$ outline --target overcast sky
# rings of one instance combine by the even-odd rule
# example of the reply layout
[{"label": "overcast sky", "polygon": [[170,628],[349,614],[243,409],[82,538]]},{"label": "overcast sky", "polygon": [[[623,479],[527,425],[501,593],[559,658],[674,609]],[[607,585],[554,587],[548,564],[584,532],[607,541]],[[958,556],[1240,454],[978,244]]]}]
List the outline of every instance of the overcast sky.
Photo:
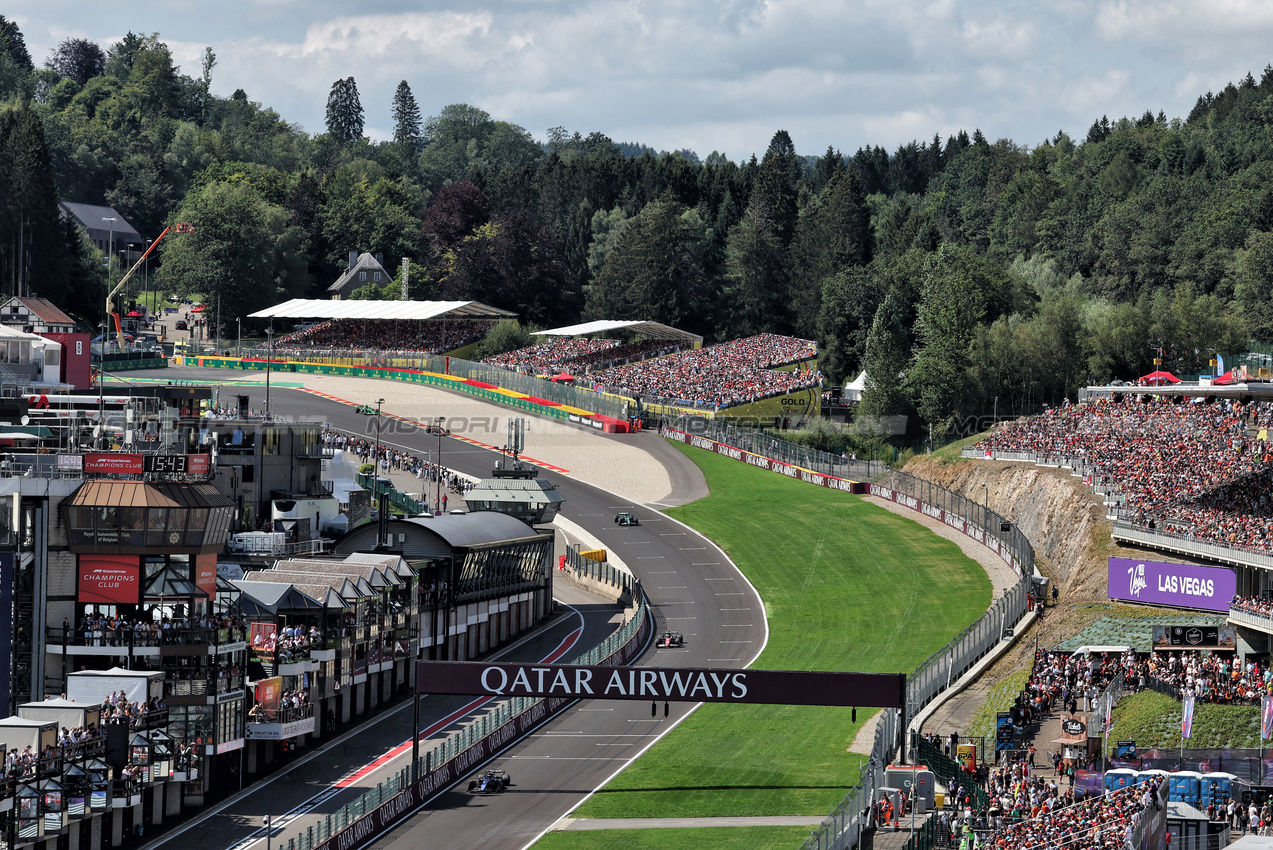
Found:
[{"label": "overcast sky", "polygon": [[160,33],[185,73],[197,77],[205,45],[217,54],[212,91],[226,97],[238,88],[309,132],[323,131],[326,96],[335,79],[355,76],[372,138],[391,136],[391,100],[398,81],[407,79],[426,117],[449,103],[469,103],[529,130],[540,141],[554,125],[666,149],[690,148],[704,157],[715,149],[736,160],[763,154],[775,130],[787,129],[801,154],[820,154],[831,144],[849,155],[862,145],[897,145],[979,127],[991,140],[1005,137],[1031,147],[1063,130],[1081,138],[1095,118],[1163,112],[1184,118],[1200,94],[1261,71],[1273,58],[1273,4],[1265,0],[772,0],[357,0],[238,0],[101,3],[66,0],[6,0],[0,12],[18,23],[38,65],[64,37],[88,37],[107,49],[127,31]]}]

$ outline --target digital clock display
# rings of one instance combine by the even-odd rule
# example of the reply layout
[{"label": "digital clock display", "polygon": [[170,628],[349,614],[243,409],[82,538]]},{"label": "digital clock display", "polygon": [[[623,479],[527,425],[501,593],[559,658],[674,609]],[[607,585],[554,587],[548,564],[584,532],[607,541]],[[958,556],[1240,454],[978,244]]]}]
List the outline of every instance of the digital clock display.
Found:
[{"label": "digital clock display", "polygon": [[185,455],[156,455],[146,454],[144,458],[144,471],[150,473],[182,474],[186,472],[187,466],[187,460]]}]

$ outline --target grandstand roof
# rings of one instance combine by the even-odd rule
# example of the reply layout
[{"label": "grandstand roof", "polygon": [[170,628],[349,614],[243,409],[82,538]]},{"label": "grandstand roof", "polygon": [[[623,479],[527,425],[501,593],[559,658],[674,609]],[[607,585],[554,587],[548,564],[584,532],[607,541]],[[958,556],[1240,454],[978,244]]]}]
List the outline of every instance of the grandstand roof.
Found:
[{"label": "grandstand roof", "polygon": [[303,299],[297,298],[251,314],[249,318],[344,319],[390,319],[423,320],[442,318],[512,318],[515,313],[474,301],[390,301]]},{"label": "grandstand roof", "polygon": [[553,336],[582,336],[622,329],[642,334],[653,339],[666,339],[696,341],[702,341],[702,336],[678,329],[654,321],[625,321],[599,320],[590,322],[535,332],[533,335]]}]

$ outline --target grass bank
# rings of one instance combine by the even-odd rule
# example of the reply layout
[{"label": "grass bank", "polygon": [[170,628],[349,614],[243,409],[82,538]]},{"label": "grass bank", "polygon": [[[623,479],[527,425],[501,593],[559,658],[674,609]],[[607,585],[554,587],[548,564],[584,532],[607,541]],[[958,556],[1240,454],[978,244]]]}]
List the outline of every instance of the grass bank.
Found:
[{"label": "grass bank", "polygon": [[[991,585],[983,570],[954,545],[908,520],[854,497],[778,476],[703,451],[681,447],[704,471],[711,494],[699,502],[668,512],[720,544],[755,586],[765,603],[770,630],[769,644],[754,667],[771,669],[880,672],[909,671],[960,632],[989,606]],[[703,707],[575,813],[591,818],[804,815],[826,815],[857,780],[862,757],[846,751],[868,712],[851,721],[849,707],[733,706],[710,704]],[[585,831],[555,835],[553,847],[598,847]]]},{"label": "grass bank", "polygon": [[[1181,747],[1182,702],[1154,691],[1144,691],[1119,701],[1113,712],[1114,725],[1110,734],[1111,744],[1116,740],[1135,740],[1140,750],[1152,747],[1172,749]],[[1259,746],[1259,706],[1229,706],[1199,703],[1195,707],[1192,736],[1184,745],[1188,748],[1255,748]]]}]

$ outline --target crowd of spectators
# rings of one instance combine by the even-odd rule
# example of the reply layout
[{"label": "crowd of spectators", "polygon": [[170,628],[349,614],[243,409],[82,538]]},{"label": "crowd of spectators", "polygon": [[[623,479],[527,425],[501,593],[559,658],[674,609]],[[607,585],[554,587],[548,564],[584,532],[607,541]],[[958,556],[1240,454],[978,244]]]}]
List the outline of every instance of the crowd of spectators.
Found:
[{"label": "crowd of spectators", "polygon": [[118,723],[126,723],[132,728],[139,728],[145,724],[147,715],[152,712],[163,710],[166,706],[163,699],[159,697],[152,697],[146,701],[131,701],[122,689],[109,695],[102,703],[101,721],[103,725]]},{"label": "crowd of spectators", "polygon": [[1268,617],[1273,617],[1273,598],[1267,597],[1247,597],[1237,596],[1229,603],[1232,608]]},{"label": "crowd of spectators", "polygon": [[679,352],[689,345],[688,341],[648,339],[625,343],[610,339],[594,339],[561,337],[518,350],[487,358],[481,362],[527,374],[565,371],[574,376],[584,376],[594,371]]},{"label": "crowd of spectators", "polygon": [[515,370],[524,374],[541,374],[546,370],[556,371],[568,368],[576,358],[613,349],[620,345],[619,340],[558,337],[520,349],[486,358],[480,361],[487,364]]},{"label": "crowd of spectators", "polygon": [[[164,615],[157,609],[143,609],[142,617],[130,616],[122,613],[106,614],[95,609],[85,613],[78,623],[78,635],[72,636],[86,645],[111,646],[142,645],[158,645],[162,643],[207,642],[205,630],[244,629],[244,623],[239,617],[228,615],[197,615],[177,617]],[[73,628],[68,618],[63,620],[63,630],[69,633]]]},{"label": "crowd of spectators", "polygon": [[997,850],[1037,850],[1060,847],[1069,850],[1117,850],[1123,847],[1130,831],[1139,824],[1146,811],[1159,809],[1159,778],[1151,781],[1065,805],[1058,799],[1039,794],[1014,797],[1013,806],[1006,818],[999,816],[1006,824],[993,832],[988,840],[979,845]]},{"label": "crowd of spectators", "polygon": [[703,409],[718,409],[752,402],[805,388],[820,387],[822,379],[820,371],[778,371],[775,367],[812,360],[816,357],[816,344],[811,341],[771,334],[760,335],[605,369],[591,374],[588,381],[593,390],[662,400]]},{"label": "crowd of spectators", "polygon": [[291,719],[308,716],[311,704],[308,690],[302,689],[283,691],[278,700],[277,708],[268,708],[262,703],[254,704],[249,711],[249,722],[273,722],[281,720],[286,723]]},{"label": "crowd of spectators", "polygon": [[315,350],[334,349],[356,353],[387,352],[415,355],[430,355],[453,350],[483,339],[494,325],[494,320],[446,320],[354,319],[331,319],[299,330],[258,346],[258,350],[271,351],[274,357],[296,354],[302,356]]},{"label": "crowd of spectators", "polygon": [[1263,694],[1269,692],[1273,676],[1268,665],[1249,658],[1245,663],[1240,657],[1211,653],[1205,656],[1196,651],[1156,653],[1142,662],[1144,675],[1151,677],[1175,689],[1179,699],[1192,693],[1198,701],[1229,705],[1258,705]]},{"label": "crowd of spectators", "polygon": [[1103,398],[1053,408],[1041,415],[1003,424],[977,446],[983,451],[1016,452],[1080,461],[1088,466],[1091,483],[1114,495],[1121,519],[1148,529],[1261,552],[1273,552],[1273,501],[1268,496],[1273,477],[1273,456],[1267,432],[1273,425],[1273,403],[1225,399],[1210,401],[1128,395],[1119,400]]},{"label": "crowd of spectators", "polygon": [[[325,445],[355,454],[363,463],[377,463],[377,474],[393,470],[406,472],[423,482],[437,482],[440,474],[443,483],[452,494],[462,494],[472,489],[475,484],[448,469],[414,454],[381,443],[377,457],[375,442],[358,436],[326,428],[323,437]],[[448,498],[444,492],[439,510],[445,510]],[[425,502],[429,491],[427,486],[423,492]]]}]

